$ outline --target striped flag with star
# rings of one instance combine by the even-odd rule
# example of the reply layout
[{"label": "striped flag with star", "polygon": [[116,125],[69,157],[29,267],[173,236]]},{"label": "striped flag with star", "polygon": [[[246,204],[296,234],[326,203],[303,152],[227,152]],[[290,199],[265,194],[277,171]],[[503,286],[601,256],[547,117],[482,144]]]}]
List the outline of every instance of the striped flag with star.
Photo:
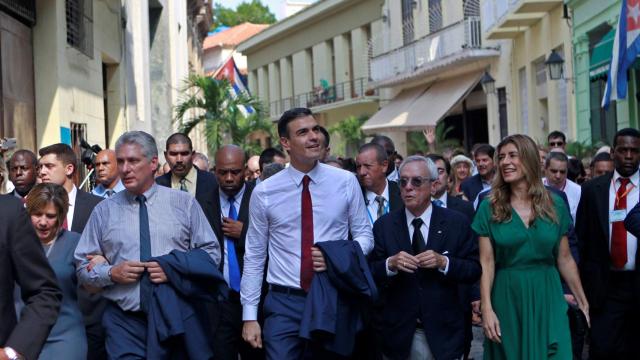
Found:
[{"label": "striped flag with star", "polygon": [[640,51],[640,0],[622,0],[621,9],[618,23],[614,40],[613,49],[605,91],[601,106],[607,110],[611,100],[626,99],[628,80],[627,75],[627,71],[635,61]]}]

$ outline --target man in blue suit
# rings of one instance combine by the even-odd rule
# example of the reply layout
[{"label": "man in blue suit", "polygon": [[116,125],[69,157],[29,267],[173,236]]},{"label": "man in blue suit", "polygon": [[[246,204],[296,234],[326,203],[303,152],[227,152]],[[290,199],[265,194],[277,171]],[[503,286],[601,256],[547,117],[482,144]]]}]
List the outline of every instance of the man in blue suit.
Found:
[{"label": "man in blue suit", "polygon": [[431,202],[432,181],[437,180],[437,169],[432,160],[419,156],[409,156],[399,168],[401,195],[406,208],[389,213],[378,220],[374,225],[374,249],[371,255],[371,269],[384,299],[383,319],[380,337],[384,357],[390,359],[462,359],[465,351],[465,310],[460,298],[459,285],[463,283],[471,284],[480,277],[481,269],[478,259],[478,247],[473,237],[467,217],[460,213],[446,208],[433,206]]},{"label": "man in blue suit", "polygon": [[490,144],[481,144],[476,146],[474,153],[474,161],[475,161],[478,173],[462,182],[461,189],[468,201],[474,202],[478,194],[484,190],[489,189],[493,180],[495,173],[495,168],[493,159],[495,150]]}]

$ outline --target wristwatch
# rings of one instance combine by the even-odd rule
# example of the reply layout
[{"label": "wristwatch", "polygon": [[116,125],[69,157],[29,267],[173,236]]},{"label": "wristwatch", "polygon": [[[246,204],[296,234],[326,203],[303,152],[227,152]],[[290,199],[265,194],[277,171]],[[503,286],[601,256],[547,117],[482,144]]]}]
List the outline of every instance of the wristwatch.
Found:
[{"label": "wristwatch", "polygon": [[4,350],[6,356],[11,360],[19,360],[20,358],[17,352],[13,349],[9,347],[5,347]]}]

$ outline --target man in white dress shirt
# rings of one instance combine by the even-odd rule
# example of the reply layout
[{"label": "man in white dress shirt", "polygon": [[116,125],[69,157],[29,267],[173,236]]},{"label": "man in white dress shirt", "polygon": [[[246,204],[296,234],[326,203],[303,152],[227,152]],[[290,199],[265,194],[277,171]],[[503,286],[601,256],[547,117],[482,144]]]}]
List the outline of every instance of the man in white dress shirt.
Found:
[{"label": "man in white dress shirt", "polygon": [[371,225],[366,215],[365,205],[357,179],[350,173],[318,162],[322,152],[320,127],[308,108],[296,108],[284,112],[278,123],[278,130],[282,147],[288,152],[291,160],[289,167],[257,185],[251,196],[249,211],[249,228],[246,238],[244,264],[241,286],[241,302],[243,306],[243,338],[254,347],[262,347],[262,333],[257,317],[263,278],[264,265],[268,254],[267,280],[270,290],[265,300],[264,309],[266,318],[264,326],[264,341],[268,359],[300,359],[309,349],[306,340],[299,338],[298,334],[307,292],[314,272],[327,270],[322,253],[313,244],[321,241],[346,240],[349,234],[359,243],[365,256],[373,249],[373,242]]}]

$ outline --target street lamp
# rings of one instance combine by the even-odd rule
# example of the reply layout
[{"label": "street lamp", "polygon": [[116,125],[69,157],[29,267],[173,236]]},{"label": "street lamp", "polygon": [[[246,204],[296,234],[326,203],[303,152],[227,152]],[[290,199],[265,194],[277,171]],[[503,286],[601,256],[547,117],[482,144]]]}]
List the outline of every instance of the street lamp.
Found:
[{"label": "street lamp", "polygon": [[495,93],[495,81],[493,77],[486,71],[485,72],[481,79],[480,78],[480,83],[482,87],[485,94],[488,94]]},{"label": "street lamp", "polygon": [[549,74],[549,78],[552,80],[558,80],[563,78],[563,74],[564,60],[555,50],[552,50],[551,53],[545,62],[545,65],[547,65]]}]

